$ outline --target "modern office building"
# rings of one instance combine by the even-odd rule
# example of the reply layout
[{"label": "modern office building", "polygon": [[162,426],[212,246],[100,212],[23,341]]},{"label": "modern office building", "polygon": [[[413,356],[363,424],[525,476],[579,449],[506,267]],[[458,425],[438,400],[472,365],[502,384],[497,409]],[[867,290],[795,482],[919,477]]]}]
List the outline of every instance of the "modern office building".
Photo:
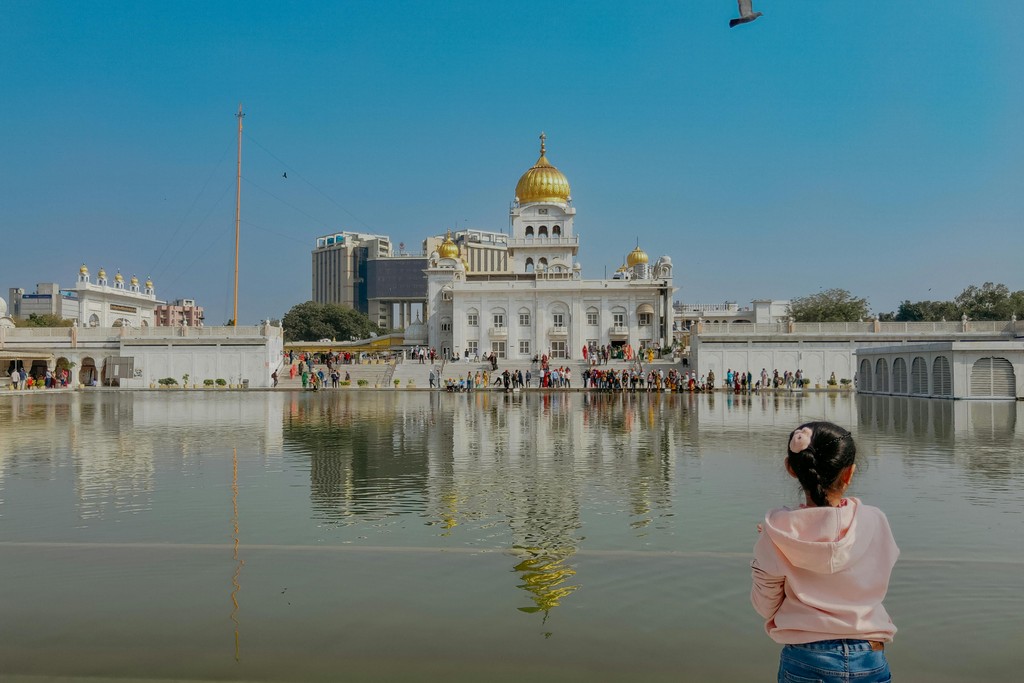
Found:
[{"label": "modern office building", "polygon": [[367,262],[371,259],[392,256],[392,243],[388,236],[348,232],[338,232],[316,238],[316,246],[312,253],[312,300],[319,303],[334,303],[352,307],[376,320],[378,311],[370,311],[367,289]]}]

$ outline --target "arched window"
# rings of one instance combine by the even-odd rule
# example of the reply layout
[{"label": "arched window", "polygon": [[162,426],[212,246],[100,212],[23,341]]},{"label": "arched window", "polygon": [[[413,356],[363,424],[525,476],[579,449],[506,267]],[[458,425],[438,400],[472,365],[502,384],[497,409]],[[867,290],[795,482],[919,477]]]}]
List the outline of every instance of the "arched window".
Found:
[{"label": "arched window", "polygon": [[99,318],[97,314],[93,314],[89,316],[88,325],[90,327],[99,327]]},{"label": "arched window", "polygon": [[893,361],[892,372],[892,380],[893,392],[897,394],[907,394],[907,372],[905,360],[902,358],[897,358]]},{"label": "arched window", "polygon": [[928,382],[927,363],[923,357],[918,356],[912,361],[911,372],[911,382],[910,393],[914,395],[926,395],[928,392]]},{"label": "arched window", "polygon": [[547,226],[540,226],[537,233],[538,237],[547,237],[548,235],[548,230]]},{"label": "arched window", "polygon": [[556,225],[552,227],[552,233],[551,233],[553,237],[557,237],[561,235],[561,231],[560,226]]},{"label": "arched window", "polygon": [[875,368],[875,388],[876,392],[889,393],[889,373],[888,364],[884,358],[881,358],[877,360]]},{"label": "arched window", "polygon": [[525,273],[534,273],[534,263],[532,258],[527,258],[525,265]]},{"label": "arched window", "polygon": [[538,262],[539,266],[546,270],[548,265],[548,262],[546,257],[541,257]]},{"label": "arched window", "polygon": [[932,393],[938,396],[952,396],[951,379],[951,372],[949,359],[944,356],[937,356],[933,362]]},{"label": "arched window", "polygon": [[1016,398],[1016,380],[1012,363],[1008,359],[997,357],[985,357],[977,360],[972,367],[970,382],[970,396],[1001,398]]},{"label": "arched window", "polygon": [[860,368],[858,378],[859,389],[862,391],[869,392],[872,390],[871,374],[871,365],[869,359],[863,359],[860,364]]},{"label": "arched window", "polygon": [[527,226],[525,230],[525,237],[528,238],[533,238],[534,236],[534,230],[533,226]]},{"label": "arched window", "polygon": [[520,327],[529,327],[531,324],[531,314],[530,309],[524,307],[519,309],[518,314],[518,321]]}]

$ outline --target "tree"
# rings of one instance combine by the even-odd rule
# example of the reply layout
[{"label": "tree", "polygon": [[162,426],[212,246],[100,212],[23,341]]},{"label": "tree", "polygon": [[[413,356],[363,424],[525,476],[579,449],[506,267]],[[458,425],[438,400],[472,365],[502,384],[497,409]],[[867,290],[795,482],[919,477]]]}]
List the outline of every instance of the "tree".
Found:
[{"label": "tree", "polygon": [[911,302],[905,299],[900,305],[892,320],[899,321],[926,321],[930,322],[946,320],[950,321],[957,320],[961,317],[957,307],[953,302],[945,301],[927,301]]},{"label": "tree", "polygon": [[864,298],[857,298],[848,291],[843,289],[831,289],[792,300],[790,307],[790,313],[795,322],[853,322],[865,319],[868,315],[868,300]]},{"label": "tree", "polygon": [[382,330],[365,315],[351,308],[338,304],[324,304],[308,301],[292,307],[281,321],[284,328],[285,341],[332,339],[347,341],[353,338],[363,339],[380,334]]},{"label": "tree", "polygon": [[973,320],[1009,320],[1012,315],[1024,313],[1021,309],[1021,305],[1024,301],[1024,290],[1012,293],[1006,285],[987,282],[980,287],[973,285],[967,287],[955,300],[956,305],[960,313]]},{"label": "tree", "polygon": [[74,321],[62,318],[54,314],[30,314],[27,319],[19,320],[15,320],[16,325],[22,327],[71,327]]}]

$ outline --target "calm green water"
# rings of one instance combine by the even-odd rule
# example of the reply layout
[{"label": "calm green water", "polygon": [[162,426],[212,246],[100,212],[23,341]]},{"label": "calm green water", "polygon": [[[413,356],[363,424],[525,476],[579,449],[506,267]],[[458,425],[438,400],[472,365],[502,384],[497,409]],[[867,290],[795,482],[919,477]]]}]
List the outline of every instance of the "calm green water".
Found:
[{"label": "calm green water", "polygon": [[825,418],[853,428],[863,458],[851,492],[886,511],[902,551],[886,605],[900,630],[888,654],[898,681],[1017,681],[1024,657],[1024,439],[1021,404],[951,402],[852,396],[787,397],[440,394],[346,390],[332,393],[94,392],[0,397],[0,675],[9,681],[78,678],[307,681],[773,681],[778,653],[749,604],[749,556],[764,509],[800,500],[781,464],[788,432],[802,420]]}]

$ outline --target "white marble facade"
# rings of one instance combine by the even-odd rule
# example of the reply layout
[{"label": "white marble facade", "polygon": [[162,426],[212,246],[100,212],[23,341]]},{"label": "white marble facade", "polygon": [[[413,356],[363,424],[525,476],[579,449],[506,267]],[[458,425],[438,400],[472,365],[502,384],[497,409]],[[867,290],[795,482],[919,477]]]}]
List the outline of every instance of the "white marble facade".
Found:
[{"label": "white marble facade", "polygon": [[441,353],[481,356],[494,352],[501,358],[528,360],[543,353],[553,358],[581,358],[584,345],[667,347],[671,343],[673,282],[671,258],[663,256],[650,266],[647,255],[637,246],[612,279],[582,280],[582,267],[575,261],[580,241],[574,230],[575,208],[572,203],[567,179],[547,160],[542,135],[541,157],[520,179],[510,213],[512,234],[508,241],[509,274],[471,272],[450,236],[430,255],[426,272],[428,285],[427,324],[429,345]]}]

